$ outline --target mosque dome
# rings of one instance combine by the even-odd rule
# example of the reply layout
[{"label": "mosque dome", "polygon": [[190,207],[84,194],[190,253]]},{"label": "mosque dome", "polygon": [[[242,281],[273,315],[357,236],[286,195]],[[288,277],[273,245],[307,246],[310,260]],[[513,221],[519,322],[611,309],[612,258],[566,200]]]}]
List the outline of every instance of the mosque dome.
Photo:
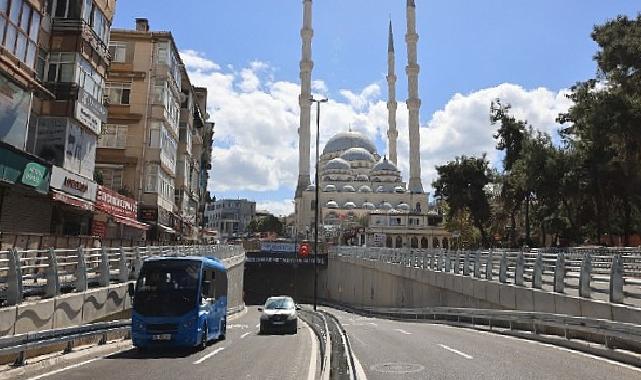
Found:
[{"label": "mosque dome", "polygon": [[370,210],[375,210],[375,208],[376,208],[374,204],[370,202],[364,202],[362,206],[363,209]]},{"label": "mosque dome", "polygon": [[351,148],[362,148],[371,154],[376,154],[376,148],[373,142],[363,134],[356,132],[350,131],[348,132],[342,132],[335,135],[327,141],[322,153],[325,154],[348,150]]},{"label": "mosque dome", "polygon": [[347,161],[373,161],[374,159],[373,155],[366,149],[358,147],[359,148],[351,148],[346,151],[339,157]]},{"label": "mosque dome", "polygon": [[398,169],[392,162],[388,161],[386,157],[384,157],[384,159],[373,167],[372,171],[389,171],[398,172]]},{"label": "mosque dome", "polygon": [[394,192],[397,193],[405,193],[405,188],[402,186],[397,186],[394,188]]},{"label": "mosque dome", "polygon": [[358,181],[369,181],[369,177],[365,174],[358,174],[355,180]]},{"label": "mosque dome", "polygon": [[327,163],[324,168],[326,170],[351,170],[351,166],[348,162],[341,158],[334,158]]},{"label": "mosque dome", "polygon": [[360,186],[358,191],[361,192],[369,193],[373,191],[372,190],[369,185],[364,185]]},{"label": "mosque dome", "polygon": [[393,209],[393,207],[389,202],[385,201],[381,204],[381,209],[387,211],[389,211]]},{"label": "mosque dome", "polygon": [[347,192],[354,192],[356,191],[354,187],[351,185],[344,185],[342,189],[342,191]]},{"label": "mosque dome", "polygon": [[310,191],[314,191],[315,189],[315,185],[311,184],[307,187],[307,189],[305,190]]},{"label": "mosque dome", "polygon": [[331,184],[327,185],[326,185],[324,189],[325,192],[335,192],[336,190],[336,186]]},{"label": "mosque dome", "polygon": [[410,210],[410,206],[409,205],[405,203],[402,203],[397,206],[397,210],[402,211],[408,211]]},{"label": "mosque dome", "polygon": [[349,201],[345,203],[344,206],[345,209],[355,209],[356,207],[355,203],[351,201]]},{"label": "mosque dome", "polygon": [[385,190],[383,186],[381,185],[377,187],[376,192],[381,193],[385,192]]},{"label": "mosque dome", "polygon": [[331,209],[337,209],[338,207],[338,205],[336,201],[335,201],[332,200],[327,202],[327,207]]}]

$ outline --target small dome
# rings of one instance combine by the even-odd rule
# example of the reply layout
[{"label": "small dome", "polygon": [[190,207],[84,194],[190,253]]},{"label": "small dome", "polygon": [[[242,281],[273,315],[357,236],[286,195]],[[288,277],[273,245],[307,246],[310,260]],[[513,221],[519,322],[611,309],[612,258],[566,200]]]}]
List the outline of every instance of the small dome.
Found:
[{"label": "small dome", "polygon": [[309,191],[314,191],[315,189],[315,185],[312,184],[308,186],[306,190]]},{"label": "small dome", "polygon": [[359,148],[351,148],[346,151],[339,157],[347,161],[373,161],[374,159],[373,155],[366,149],[358,147]]},{"label": "small dome", "polygon": [[361,192],[369,193],[373,191],[372,190],[369,185],[364,185],[360,186],[358,191]]},{"label": "small dome", "polygon": [[364,202],[362,206],[363,209],[370,210],[375,210],[376,208],[374,204],[370,202]]},{"label": "small dome", "polygon": [[373,167],[372,171],[387,171],[398,172],[398,169],[392,162],[388,161],[386,157],[384,157],[384,159]]},{"label": "small dome", "polygon": [[344,208],[347,209],[355,209],[356,207],[355,203],[351,201],[349,201],[345,203]]},{"label": "small dome", "polygon": [[342,189],[342,191],[347,192],[354,192],[356,191],[354,187],[351,185],[344,185]]},{"label": "small dome", "polygon": [[377,187],[376,192],[383,193],[381,192],[385,192],[385,190],[383,186],[381,185]]},{"label": "small dome", "polygon": [[327,207],[331,209],[337,209],[338,207],[338,206],[337,202],[336,202],[332,200],[333,201],[328,201],[327,203]]},{"label": "small dome", "polygon": [[356,181],[369,181],[369,177],[365,174],[358,174],[356,177]]},{"label": "small dome", "polygon": [[346,161],[340,158],[334,158],[327,163],[324,168],[326,170],[350,170],[351,168],[350,164]]},{"label": "small dome", "polygon": [[325,192],[335,192],[336,190],[336,186],[331,184],[327,185],[326,185],[324,189]]},{"label": "small dome", "polygon": [[381,204],[381,207],[380,207],[382,210],[389,211],[393,209],[393,207],[389,202],[385,201]]},{"label": "small dome", "polygon": [[399,193],[405,193],[405,188],[402,186],[397,186],[394,188],[394,192]]},{"label": "small dome", "polygon": [[374,143],[364,135],[360,133],[351,131],[347,132],[338,133],[328,140],[323,150],[323,154],[325,154],[347,150],[351,148],[363,148],[372,154],[376,154],[376,148]]},{"label": "small dome", "polygon": [[400,211],[408,211],[410,210],[410,206],[409,205],[405,203],[402,203],[398,205],[396,209]]}]

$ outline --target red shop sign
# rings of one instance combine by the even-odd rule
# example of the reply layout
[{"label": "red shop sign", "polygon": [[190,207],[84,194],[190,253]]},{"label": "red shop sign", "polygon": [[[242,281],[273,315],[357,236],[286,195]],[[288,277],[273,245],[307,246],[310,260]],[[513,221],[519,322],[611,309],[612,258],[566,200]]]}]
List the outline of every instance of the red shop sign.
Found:
[{"label": "red shop sign", "polygon": [[122,195],[106,187],[98,186],[96,199],[95,208],[108,214],[136,220],[137,216],[138,206],[136,201],[128,197]]}]

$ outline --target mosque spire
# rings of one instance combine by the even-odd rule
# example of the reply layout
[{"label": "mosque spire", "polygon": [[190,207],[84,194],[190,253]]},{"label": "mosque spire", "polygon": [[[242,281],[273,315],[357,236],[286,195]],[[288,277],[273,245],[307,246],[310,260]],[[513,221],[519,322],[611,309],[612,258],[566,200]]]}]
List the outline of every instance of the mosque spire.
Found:
[{"label": "mosque spire", "polygon": [[420,68],[417,62],[417,44],[419,36],[416,32],[416,8],[414,0],[407,0],[406,16],[407,20],[407,31],[406,36],[408,63],[406,68],[406,72],[408,77],[408,94],[407,105],[409,113],[409,148],[410,167],[409,190],[413,193],[423,193],[423,188],[421,180],[420,153],[420,142],[419,113],[421,102],[418,92],[418,77]]},{"label": "mosque spire", "polygon": [[392,23],[390,18],[389,25],[388,48],[388,73],[387,77],[388,87],[388,100],[387,104],[388,112],[388,130],[387,134],[388,138],[388,151],[390,159],[394,164],[397,164],[397,138],[398,134],[396,126],[396,113],[397,109],[396,94],[396,85],[395,64],[395,57],[393,35]]},{"label": "mosque spire", "polygon": [[301,30],[302,48],[300,66],[301,92],[299,98],[300,113],[299,136],[299,174],[296,192],[296,198],[302,197],[302,192],[309,186],[310,182],[310,108],[311,104],[310,100],[312,96],[311,91],[311,75],[313,67],[312,54],[312,39],[313,35],[312,20],[312,0],[304,0],[303,5],[303,26]]}]

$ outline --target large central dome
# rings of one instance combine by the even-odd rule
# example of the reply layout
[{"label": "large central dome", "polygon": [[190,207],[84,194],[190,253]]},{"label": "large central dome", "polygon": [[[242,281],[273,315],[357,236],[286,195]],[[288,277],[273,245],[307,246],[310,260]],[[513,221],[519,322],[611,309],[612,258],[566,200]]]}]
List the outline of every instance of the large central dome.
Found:
[{"label": "large central dome", "polygon": [[363,134],[351,131],[349,132],[342,132],[335,135],[327,142],[323,150],[323,154],[333,153],[335,152],[344,151],[351,148],[363,148],[372,154],[376,154],[376,148],[373,142]]}]

